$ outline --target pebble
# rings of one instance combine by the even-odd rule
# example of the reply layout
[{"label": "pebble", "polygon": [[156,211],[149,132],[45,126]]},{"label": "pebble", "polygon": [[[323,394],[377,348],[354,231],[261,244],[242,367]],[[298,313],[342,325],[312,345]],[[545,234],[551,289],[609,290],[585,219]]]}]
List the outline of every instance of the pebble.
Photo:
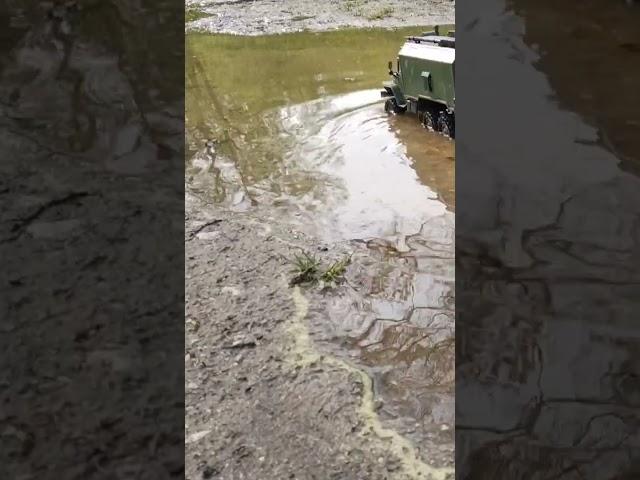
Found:
[{"label": "pebble", "polygon": [[185,442],[186,443],[193,443],[199,441],[211,432],[211,430],[204,430],[192,434],[188,436]]}]

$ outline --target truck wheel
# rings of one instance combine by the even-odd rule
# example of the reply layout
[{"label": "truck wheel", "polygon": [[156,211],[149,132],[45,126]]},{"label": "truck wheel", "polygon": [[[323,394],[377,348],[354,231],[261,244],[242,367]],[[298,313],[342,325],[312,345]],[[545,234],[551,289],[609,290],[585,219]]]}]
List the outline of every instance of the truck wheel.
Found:
[{"label": "truck wheel", "polygon": [[437,113],[432,109],[428,109],[423,113],[422,120],[423,126],[430,131],[439,131],[439,125]]},{"label": "truck wheel", "polygon": [[401,114],[405,113],[406,109],[399,106],[398,105],[395,98],[390,98],[386,100],[385,105],[385,112],[389,113],[392,112],[395,114]]},{"label": "truck wheel", "polygon": [[446,112],[447,111],[442,111],[438,119],[438,123],[440,128],[440,130],[443,135],[453,139],[455,138],[455,127],[454,120],[453,116]]}]

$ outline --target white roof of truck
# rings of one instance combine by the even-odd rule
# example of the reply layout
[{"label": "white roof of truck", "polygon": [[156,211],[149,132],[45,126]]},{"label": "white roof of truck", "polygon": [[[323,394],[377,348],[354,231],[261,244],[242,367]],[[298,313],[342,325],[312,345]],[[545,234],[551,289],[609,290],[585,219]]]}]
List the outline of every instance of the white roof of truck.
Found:
[{"label": "white roof of truck", "polygon": [[444,63],[453,64],[455,60],[455,48],[445,47],[441,47],[430,44],[424,43],[406,42],[399,53],[399,55]]}]

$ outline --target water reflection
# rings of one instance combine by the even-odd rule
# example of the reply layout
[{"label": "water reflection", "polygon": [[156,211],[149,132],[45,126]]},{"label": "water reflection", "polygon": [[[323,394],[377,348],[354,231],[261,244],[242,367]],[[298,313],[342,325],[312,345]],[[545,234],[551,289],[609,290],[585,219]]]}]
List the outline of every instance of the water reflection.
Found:
[{"label": "water reflection", "polygon": [[[287,202],[312,219],[319,234],[330,239],[375,238],[392,238],[398,234],[417,232],[424,221],[445,211],[445,207],[434,190],[421,182],[414,168],[415,160],[407,156],[407,149],[397,136],[379,102],[379,94],[375,89],[318,101],[287,109],[282,113],[283,131],[290,132],[281,136],[283,142],[290,146],[283,160],[283,170],[289,174],[297,171],[295,191],[305,193],[309,206],[300,201],[300,196],[290,198]],[[410,139],[411,143],[427,143],[427,132],[419,130],[420,136]],[[278,183],[272,176],[269,182]],[[281,194],[280,200],[287,203]]]},{"label": "water reflection", "polygon": [[377,395],[382,403],[379,413],[429,454],[430,460],[442,465],[450,465],[453,461],[453,451],[455,330],[454,315],[455,296],[454,283],[454,218],[452,212],[445,212],[426,221],[419,232],[406,238],[407,251],[398,251],[392,243],[378,239],[365,244],[366,248],[356,251],[356,261],[348,279],[348,286],[328,300],[324,310],[320,310],[311,318],[316,338],[338,346],[332,349],[339,356],[349,351],[352,360],[366,367],[373,377]]},{"label": "water reflection", "polygon": [[[382,109],[378,90],[366,90],[344,95],[329,97],[264,113],[261,120],[268,135],[256,139],[244,148],[237,148],[235,155],[225,155],[214,151],[216,147],[205,147],[192,156],[189,172],[193,185],[231,207],[245,209],[253,202],[269,206],[286,220],[328,241],[362,238],[387,238],[400,242],[405,235],[417,232],[425,221],[453,207],[453,143],[420,127],[415,118],[388,117]],[[262,179],[249,172],[268,162]],[[250,167],[245,167],[246,158],[255,158]]]},{"label": "water reflection", "polygon": [[[380,104],[379,85],[386,78],[385,59],[395,57],[405,35],[415,33],[416,28],[395,31],[354,31],[247,38],[220,36],[192,35],[187,38],[187,139],[189,146],[187,173],[189,183],[198,191],[231,208],[245,209],[256,203],[273,207],[275,214],[329,241],[356,238],[392,238],[401,243],[403,235],[417,232],[425,220],[453,208],[454,143],[423,130],[414,117],[386,117]],[[248,64],[256,66],[250,75],[245,68]],[[216,145],[205,147],[207,141],[214,139]]]}]

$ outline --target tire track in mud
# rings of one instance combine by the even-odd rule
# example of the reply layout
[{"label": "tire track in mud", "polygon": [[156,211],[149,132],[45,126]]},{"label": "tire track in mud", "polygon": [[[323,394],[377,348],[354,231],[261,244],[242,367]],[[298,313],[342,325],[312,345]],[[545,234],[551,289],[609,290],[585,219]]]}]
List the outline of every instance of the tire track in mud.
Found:
[{"label": "tire track in mud", "polygon": [[365,429],[359,434],[365,436],[370,433],[382,441],[387,442],[390,450],[400,461],[401,469],[399,473],[391,472],[392,478],[418,480],[447,480],[453,478],[454,468],[439,468],[433,467],[422,461],[419,454],[413,444],[406,438],[394,430],[384,427],[376,411],[373,385],[373,381],[367,373],[338,358],[320,353],[314,348],[308,328],[305,322],[309,306],[309,302],[297,285],[293,290],[292,297],[295,307],[295,314],[285,327],[290,342],[287,353],[289,362],[295,366],[304,368],[317,363],[323,363],[330,366],[335,366],[355,375],[362,381],[362,397],[358,413],[365,425]]}]

